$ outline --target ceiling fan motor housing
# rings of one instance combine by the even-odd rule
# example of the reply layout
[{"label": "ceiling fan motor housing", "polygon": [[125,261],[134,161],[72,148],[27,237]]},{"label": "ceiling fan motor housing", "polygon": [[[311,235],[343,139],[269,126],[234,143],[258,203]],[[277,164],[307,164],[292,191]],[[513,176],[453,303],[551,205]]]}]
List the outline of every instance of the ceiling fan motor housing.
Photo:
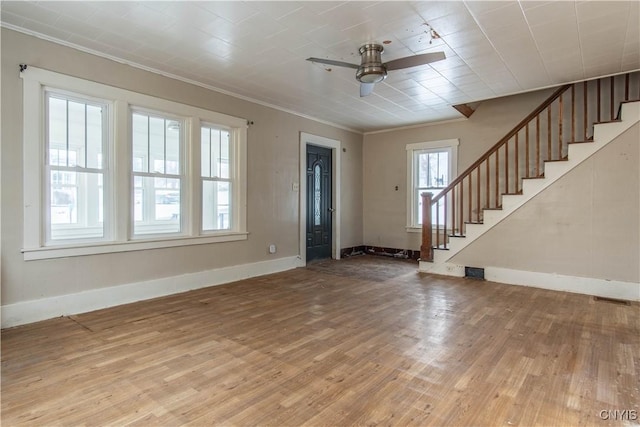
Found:
[{"label": "ceiling fan motor housing", "polygon": [[363,83],[376,83],[385,79],[387,75],[387,71],[381,60],[381,54],[383,51],[383,46],[376,44],[365,44],[358,49],[361,56],[361,64],[356,73],[356,79]]}]

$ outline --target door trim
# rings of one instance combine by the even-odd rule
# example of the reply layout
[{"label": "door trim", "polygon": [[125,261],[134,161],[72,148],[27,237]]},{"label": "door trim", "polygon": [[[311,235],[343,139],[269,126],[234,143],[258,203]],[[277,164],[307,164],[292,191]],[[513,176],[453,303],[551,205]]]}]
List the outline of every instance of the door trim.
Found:
[{"label": "door trim", "polygon": [[332,220],[332,259],[340,259],[340,245],[341,213],[340,194],[341,184],[340,180],[341,160],[341,141],[335,140],[303,132],[300,132],[300,140],[299,181],[299,255],[302,267],[306,265],[306,212],[307,208],[306,197],[306,155],[307,145],[314,145],[331,149],[332,155],[332,206],[334,209]]}]

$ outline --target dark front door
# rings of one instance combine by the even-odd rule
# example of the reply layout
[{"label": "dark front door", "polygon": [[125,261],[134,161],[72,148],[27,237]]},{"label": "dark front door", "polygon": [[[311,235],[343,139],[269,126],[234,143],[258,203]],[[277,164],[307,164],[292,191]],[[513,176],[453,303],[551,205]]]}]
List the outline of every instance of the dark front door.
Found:
[{"label": "dark front door", "polygon": [[332,241],[332,214],[333,210],[332,203],[332,154],[331,149],[311,145],[307,145],[307,190],[306,194],[307,200],[307,208],[306,219],[307,223],[306,244],[306,261],[331,257]]}]

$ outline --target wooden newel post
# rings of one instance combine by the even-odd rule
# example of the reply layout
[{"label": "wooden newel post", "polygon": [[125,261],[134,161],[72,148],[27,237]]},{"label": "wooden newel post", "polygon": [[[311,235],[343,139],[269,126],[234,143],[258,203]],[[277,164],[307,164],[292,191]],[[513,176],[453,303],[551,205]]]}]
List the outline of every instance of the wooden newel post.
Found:
[{"label": "wooden newel post", "polygon": [[429,192],[421,192],[422,204],[422,241],[420,251],[420,260],[423,261],[433,262],[434,253],[433,255],[432,234],[432,222],[431,207],[433,194]]}]

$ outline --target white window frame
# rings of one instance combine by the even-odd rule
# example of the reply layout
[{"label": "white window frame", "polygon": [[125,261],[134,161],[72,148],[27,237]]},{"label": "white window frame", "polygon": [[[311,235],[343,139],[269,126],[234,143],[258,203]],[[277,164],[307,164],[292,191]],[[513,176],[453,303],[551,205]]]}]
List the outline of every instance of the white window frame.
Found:
[{"label": "white window frame", "polygon": [[[110,119],[112,115],[113,105],[106,100],[65,91],[44,87],[44,94],[45,110],[43,124],[44,129],[45,149],[51,144],[47,139],[49,111],[46,102],[49,97],[60,98],[70,101],[99,105],[106,110],[102,113],[103,121],[103,148],[103,162],[101,169],[77,166],[73,167],[62,167],[49,164],[50,151],[44,151],[44,169],[43,174],[44,184],[43,199],[44,217],[44,246],[53,246],[57,244],[69,244],[85,242],[111,241],[113,219],[109,212],[103,211],[103,237],[99,238],[52,239],[50,202],[52,198],[50,176],[52,171],[63,173],[68,172],[91,173],[102,174],[103,180],[103,203],[106,205],[112,202],[112,193],[113,175],[111,166],[113,155],[113,140],[110,131]],[[83,216],[86,221],[86,212],[83,205],[83,212],[78,212],[79,217]],[[81,187],[76,183],[76,188]]]},{"label": "white window frame", "polygon": [[[162,173],[149,170],[145,172],[133,171],[133,148],[132,146],[130,164],[132,177],[131,178],[131,210],[130,214],[131,230],[131,239],[140,240],[155,238],[161,238],[164,236],[189,236],[185,231],[185,225],[187,225],[188,213],[184,202],[184,198],[189,192],[186,173],[188,169],[185,164],[188,150],[188,142],[185,136],[185,126],[186,118],[169,113],[131,106],[129,113],[129,120],[135,114],[139,114],[161,119],[174,121],[178,123],[181,128],[179,146],[178,175],[169,174],[166,170]],[[135,233],[135,191],[136,193],[135,180],[136,175],[142,178],[157,178],[176,179],[180,181],[180,197],[179,230],[175,232]],[[148,212],[143,212],[146,221],[153,223]],[[148,193],[146,196],[149,200],[155,200],[155,193],[151,197]],[[130,141],[133,141],[133,126],[131,126],[131,132]],[[155,214],[156,203],[150,204],[153,208]],[[147,160],[150,169],[150,159]],[[145,226],[152,226],[148,222]],[[151,152],[146,154],[150,156]]]},{"label": "white window frame", "polygon": [[416,191],[417,186],[416,155],[422,153],[429,151],[433,152],[440,151],[449,151],[449,176],[451,181],[457,177],[457,154],[459,143],[459,139],[447,139],[434,141],[414,143],[406,145],[407,161],[407,202],[406,231],[417,233],[422,231],[421,225],[418,225],[417,214],[418,216],[417,207],[418,202],[414,196]]},{"label": "white window frame", "polygon": [[[246,228],[247,120],[188,105],[130,91],[29,66],[21,75],[23,82],[23,194],[24,207],[23,254],[25,260],[33,260],[87,255],[245,240],[248,234]],[[108,160],[112,176],[111,206],[105,206],[105,215],[113,217],[113,228],[110,232],[111,241],[77,242],[47,246],[45,224],[46,214],[44,174],[46,170],[44,150],[45,146],[45,89],[70,92],[83,97],[105,100],[113,107],[109,116],[109,131],[112,138],[112,158]],[[131,136],[131,108],[138,108],[166,112],[171,115],[184,118],[185,157],[184,166],[185,181],[183,234],[176,236],[149,236],[145,238],[132,238],[133,207],[131,202],[133,192]],[[231,197],[234,204],[232,230],[201,233],[200,126],[201,122],[222,126],[232,130],[232,142],[234,149],[234,183]]]},{"label": "white window frame", "polygon": [[[233,141],[234,134],[227,128],[218,124],[202,122],[200,124],[200,132],[198,136],[199,147],[202,147],[201,135],[202,129],[215,129],[219,131],[225,131],[230,133],[230,138],[228,152],[228,166],[229,174],[228,178],[212,176],[203,176],[201,169],[201,162],[197,167],[201,188],[200,193],[202,196],[202,187],[205,181],[212,182],[216,182],[229,183],[231,190],[230,199],[231,209],[229,221],[232,230],[234,221],[238,220],[233,215],[235,210],[233,207],[234,200],[233,195],[238,179],[236,167],[234,160],[237,155],[236,145]],[[200,228],[200,232],[205,235],[218,233],[227,230],[223,228],[217,229],[204,229],[203,221],[204,213],[204,207],[201,202],[200,207],[200,215],[201,221]]]}]

